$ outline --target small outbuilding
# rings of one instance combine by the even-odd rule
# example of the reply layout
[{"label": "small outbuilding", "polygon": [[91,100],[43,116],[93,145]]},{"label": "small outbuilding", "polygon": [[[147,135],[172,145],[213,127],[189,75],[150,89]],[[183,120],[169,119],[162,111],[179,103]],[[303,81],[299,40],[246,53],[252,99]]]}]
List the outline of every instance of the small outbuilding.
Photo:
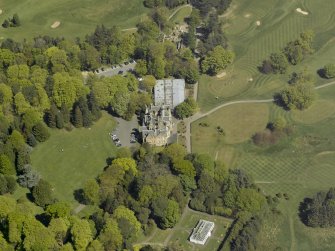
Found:
[{"label": "small outbuilding", "polygon": [[191,235],[189,239],[190,241],[190,242],[203,245],[205,244],[207,240],[211,235],[211,233],[214,228],[214,222],[212,222],[204,220],[201,219],[193,230]]}]

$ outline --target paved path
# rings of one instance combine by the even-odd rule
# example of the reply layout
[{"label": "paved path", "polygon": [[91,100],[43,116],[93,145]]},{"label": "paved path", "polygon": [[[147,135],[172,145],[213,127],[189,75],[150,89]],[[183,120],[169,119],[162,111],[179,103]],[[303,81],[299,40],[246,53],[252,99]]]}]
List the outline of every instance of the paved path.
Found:
[{"label": "paved path", "polygon": [[[263,99],[261,100],[243,100],[233,101],[226,103],[220,105],[216,107],[205,113],[203,113],[199,112],[192,116],[192,117],[185,119],[186,129],[185,138],[186,136],[186,147],[188,152],[191,152],[191,137],[190,126],[193,122],[211,114],[212,113],[224,107],[233,105],[238,104],[246,104],[263,103],[267,103],[274,102],[274,99]],[[335,81],[334,81],[315,87],[316,90],[324,88],[330,86],[335,85]]]},{"label": "paved path", "polygon": [[81,211],[87,206],[83,204],[79,204],[74,210],[74,213],[77,214]]},{"label": "paved path", "polygon": [[133,28],[122,29],[122,31],[131,31],[132,30],[137,31],[137,27],[133,27]]}]

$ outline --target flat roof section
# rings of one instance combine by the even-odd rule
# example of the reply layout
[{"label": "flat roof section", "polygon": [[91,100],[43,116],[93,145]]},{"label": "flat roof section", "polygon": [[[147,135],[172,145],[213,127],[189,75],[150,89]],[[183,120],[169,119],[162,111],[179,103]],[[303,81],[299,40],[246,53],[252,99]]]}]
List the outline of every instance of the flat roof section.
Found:
[{"label": "flat roof section", "polygon": [[168,105],[172,108],[173,108],[181,103],[185,100],[185,80],[183,79],[165,79],[161,80],[157,80],[154,89],[154,96],[155,100],[154,101],[155,105]]}]

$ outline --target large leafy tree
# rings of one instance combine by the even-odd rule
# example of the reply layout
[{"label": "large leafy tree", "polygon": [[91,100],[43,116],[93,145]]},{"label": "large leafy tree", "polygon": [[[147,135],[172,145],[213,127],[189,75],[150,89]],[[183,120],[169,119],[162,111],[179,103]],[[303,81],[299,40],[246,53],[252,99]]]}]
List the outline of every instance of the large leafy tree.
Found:
[{"label": "large leafy tree", "polygon": [[152,205],[153,211],[154,214],[158,222],[159,226],[163,228],[164,229],[173,227],[178,221],[178,220],[180,216],[180,212],[178,203],[176,201],[164,198],[159,198],[155,200],[154,200]]},{"label": "large leafy tree", "polygon": [[46,181],[42,179],[40,179],[37,185],[32,189],[32,193],[34,200],[35,203],[40,206],[44,207],[48,205],[53,203],[55,199],[54,198],[53,190],[50,184]]},{"label": "large leafy tree", "polygon": [[74,221],[70,230],[71,235],[71,239],[73,243],[76,250],[86,250],[86,249],[89,244],[93,239],[93,235],[90,226],[89,222],[85,219],[74,219]]},{"label": "large leafy tree", "polygon": [[299,83],[288,87],[281,91],[279,95],[279,98],[284,107],[291,110],[292,109],[297,109],[302,110],[306,109],[311,106],[316,97],[316,93],[313,85],[309,83],[303,84],[305,83]]},{"label": "large leafy tree", "polygon": [[224,69],[233,61],[234,57],[234,53],[231,51],[225,49],[221,46],[217,46],[213,49],[214,50],[209,52],[207,56],[202,60],[201,65],[202,72],[206,73],[210,75],[214,75],[218,73],[220,71]]}]

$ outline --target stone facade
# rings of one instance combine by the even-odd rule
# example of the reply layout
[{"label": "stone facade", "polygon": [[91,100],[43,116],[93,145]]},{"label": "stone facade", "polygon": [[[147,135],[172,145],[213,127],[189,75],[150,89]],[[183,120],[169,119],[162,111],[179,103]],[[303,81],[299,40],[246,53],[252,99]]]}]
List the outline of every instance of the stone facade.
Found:
[{"label": "stone facade", "polygon": [[143,121],[142,130],[142,135],[143,141],[153,145],[159,146],[163,146],[167,144],[168,140],[171,135],[173,125],[172,118],[171,109],[169,105],[164,105],[158,106],[152,105],[146,108],[146,110]]}]

